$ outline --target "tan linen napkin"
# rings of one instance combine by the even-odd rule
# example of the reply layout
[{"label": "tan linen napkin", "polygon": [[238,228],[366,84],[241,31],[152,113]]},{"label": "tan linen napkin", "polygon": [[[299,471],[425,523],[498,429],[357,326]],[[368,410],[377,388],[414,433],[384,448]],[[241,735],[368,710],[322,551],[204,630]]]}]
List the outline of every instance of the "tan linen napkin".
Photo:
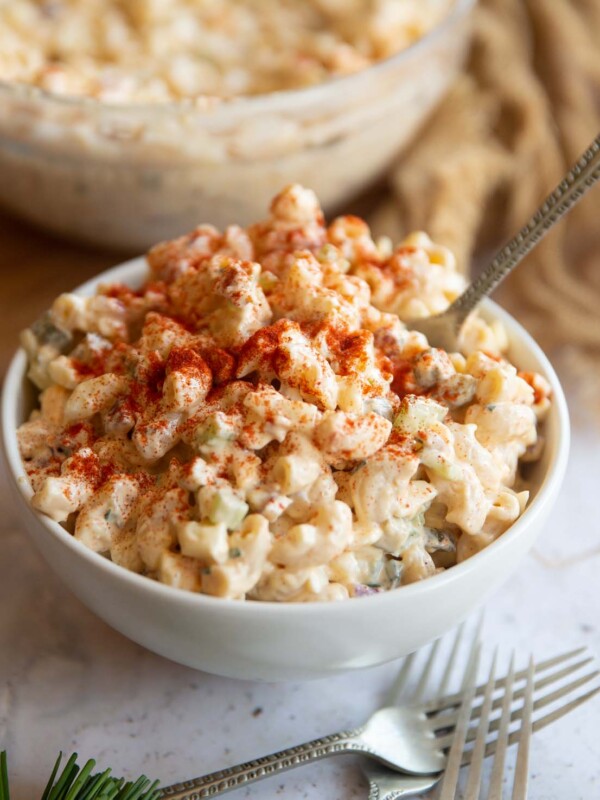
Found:
[{"label": "tan linen napkin", "polygon": [[[370,219],[376,233],[388,233],[396,238],[409,230],[420,229],[454,250],[465,273],[516,232],[600,130],[600,0],[482,0],[475,13],[473,44],[468,64],[452,90],[390,175],[389,191]],[[596,187],[529,256],[502,288],[500,299],[559,361],[600,411],[600,189]]]}]

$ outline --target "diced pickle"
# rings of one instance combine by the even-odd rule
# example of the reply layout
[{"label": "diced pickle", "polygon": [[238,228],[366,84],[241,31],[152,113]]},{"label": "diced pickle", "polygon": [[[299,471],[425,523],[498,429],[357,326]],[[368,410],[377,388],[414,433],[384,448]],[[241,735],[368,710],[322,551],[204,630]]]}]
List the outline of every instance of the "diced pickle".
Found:
[{"label": "diced pickle", "polygon": [[65,352],[72,341],[72,335],[56,326],[52,320],[52,316],[50,311],[45,311],[31,326],[31,330],[34,334],[36,339],[40,345],[47,345],[53,347],[59,352]]}]

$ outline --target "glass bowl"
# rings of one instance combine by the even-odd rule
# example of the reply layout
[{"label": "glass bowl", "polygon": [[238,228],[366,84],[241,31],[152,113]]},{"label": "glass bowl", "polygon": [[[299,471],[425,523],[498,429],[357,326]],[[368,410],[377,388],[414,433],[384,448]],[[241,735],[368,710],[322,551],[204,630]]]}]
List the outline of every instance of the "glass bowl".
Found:
[{"label": "glass bowl", "polygon": [[236,99],[202,107],[184,102],[148,105],[110,105],[93,100],[61,97],[24,84],[0,83],[0,203],[13,212],[56,233],[106,247],[140,251],[161,239],[171,238],[194,227],[201,220],[223,227],[234,222],[244,226],[260,216],[272,196],[292,181],[314,188],[327,214],[335,213],[338,207],[382,175],[446,91],[459,70],[468,45],[473,0],[457,0],[448,16],[415,44],[389,58],[359,72],[309,88]]}]

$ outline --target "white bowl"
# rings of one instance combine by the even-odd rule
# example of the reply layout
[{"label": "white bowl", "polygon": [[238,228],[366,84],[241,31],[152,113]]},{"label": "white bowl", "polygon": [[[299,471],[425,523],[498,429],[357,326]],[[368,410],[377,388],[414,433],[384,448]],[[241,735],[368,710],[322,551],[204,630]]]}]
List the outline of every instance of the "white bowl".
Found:
[{"label": "white bowl", "polygon": [[[429,579],[385,593],[337,603],[285,604],[228,600],[177,590],[126,570],[86,548],[59,525],[30,507],[32,493],[18,450],[16,429],[28,416],[36,397],[26,377],[26,356],[22,350],[16,354],[7,372],[2,399],[2,437],[14,492],[21,509],[23,524],[46,559],[80,600],[121,633],[158,654],[194,668],[236,678],[265,680],[312,679],[379,664],[412,652],[451,629],[479,605],[511,575],[543,529],[565,474],[569,444],[569,423],[566,402],[556,374],[538,345],[510,315],[488,300],[481,306],[484,317],[499,320],[506,326],[510,342],[510,358],[522,369],[540,372],[552,385],[553,403],[543,429],[547,441],[542,458],[531,470],[532,501],[518,521],[492,545],[467,561]],[[139,287],[145,273],[145,261],[139,258],[103,273],[76,290],[83,295],[93,294],[98,283],[116,281]]]}]

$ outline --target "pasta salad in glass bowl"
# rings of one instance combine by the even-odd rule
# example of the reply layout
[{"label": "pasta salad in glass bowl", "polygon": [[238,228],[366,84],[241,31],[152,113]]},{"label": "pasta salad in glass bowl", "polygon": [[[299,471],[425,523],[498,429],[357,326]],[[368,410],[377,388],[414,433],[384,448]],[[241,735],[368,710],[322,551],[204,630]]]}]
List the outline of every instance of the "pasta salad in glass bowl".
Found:
[{"label": "pasta salad in glass bowl", "polygon": [[468,49],[475,0],[286,0],[173,0],[157,2],[146,0],[13,0],[0,8],[0,204],[46,229],[103,247],[139,253],[160,239],[169,238],[203,220],[223,227],[232,220],[245,224],[255,220],[282,185],[295,179],[316,189],[329,214],[378,180],[423,124],[458,75]]},{"label": "pasta salad in glass bowl", "polygon": [[[79,595],[120,631],[170,657],[209,670],[242,677],[309,677],[387,660],[424,643],[499,583],[530,545],[563,475],[569,426],[560,387],[551,368],[524,332],[490,303],[464,326],[458,353],[436,349],[401,321],[442,311],[465,287],[450,251],[417,232],[394,247],[387,238],[373,239],[366,222],[354,216],[340,216],[327,225],[313,191],[291,184],[274,199],[268,219],[245,228],[200,225],[188,235],[154,246],[146,257],[117,268],[76,293],[64,294],[21,336],[24,350],[14,362],[5,391],[4,433],[9,457],[38,544]],[[304,653],[301,637],[280,648],[304,616],[328,631],[315,653]],[[220,634],[213,653],[206,652],[215,619],[238,640],[236,662],[224,664]],[[368,629],[373,614],[392,631],[401,607],[420,610],[410,622],[404,614],[402,645]],[[255,623],[267,651],[258,658],[248,639]],[[364,647],[349,643],[347,625],[363,626]],[[20,380],[35,389],[35,398],[11,398]],[[457,582],[461,589],[443,609],[438,603]],[[147,618],[154,602],[158,619]]]}]

